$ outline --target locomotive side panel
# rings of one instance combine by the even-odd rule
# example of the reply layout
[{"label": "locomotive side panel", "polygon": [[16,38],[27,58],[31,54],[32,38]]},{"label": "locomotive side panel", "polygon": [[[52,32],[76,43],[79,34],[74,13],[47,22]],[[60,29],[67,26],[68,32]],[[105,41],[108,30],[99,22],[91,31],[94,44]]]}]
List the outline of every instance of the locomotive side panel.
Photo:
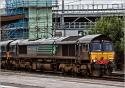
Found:
[{"label": "locomotive side panel", "polygon": [[80,53],[79,60],[90,60],[89,55],[89,51],[90,53],[89,48],[90,50],[89,45],[90,44],[80,44],[79,49],[80,47]]},{"label": "locomotive side panel", "polygon": [[75,45],[76,44],[66,44],[68,45],[64,44],[66,45],[62,45],[62,56],[70,56],[68,57],[72,56],[76,56]]},{"label": "locomotive side panel", "polygon": [[36,56],[37,54],[36,50],[37,52],[37,46],[35,45],[30,45],[28,46],[27,47],[27,55],[30,56]]},{"label": "locomotive side panel", "polygon": [[12,52],[11,55],[14,59],[17,55],[17,46],[15,45],[10,45],[10,52]]},{"label": "locomotive side panel", "polygon": [[55,46],[53,45],[49,45],[45,44],[47,45],[38,45],[37,48],[37,55],[39,56],[43,55],[41,56],[53,56],[54,55],[56,50],[55,51]]},{"label": "locomotive side panel", "polygon": [[19,44],[18,49],[19,54],[23,54],[26,55],[27,53],[27,45],[20,45]]},{"label": "locomotive side panel", "polygon": [[1,45],[0,48],[0,58],[2,58],[2,54]]},{"label": "locomotive side panel", "polygon": [[62,56],[62,45],[58,45],[58,47],[56,47],[56,54],[54,55],[58,56]]}]

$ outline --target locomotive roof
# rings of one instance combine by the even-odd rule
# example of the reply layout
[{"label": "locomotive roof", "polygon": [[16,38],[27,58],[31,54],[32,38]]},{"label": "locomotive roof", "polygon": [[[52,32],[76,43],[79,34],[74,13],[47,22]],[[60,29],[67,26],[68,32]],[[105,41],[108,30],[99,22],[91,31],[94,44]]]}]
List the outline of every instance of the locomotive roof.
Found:
[{"label": "locomotive roof", "polygon": [[27,39],[19,39],[21,40],[16,40],[10,43],[10,45],[16,45],[16,44],[20,45],[22,42],[27,41],[29,40]]},{"label": "locomotive roof", "polygon": [[99,34],[94,35],[96,34],[92,35],[87,35],[78,39],[79,43],[89,43],[93,40],[99,37],[103,36],[105,35]]},{"label": "locomotive roof", "polygon": [[80,38],[82,37],[80,36],[70,36],[66,38],[61,41],[75,41],[79,39]]},{"label": "locomotive roof", "polygon": [[56,42],[56,44],[73,44],[77,42],[80,37],[81,39],[81,36],[70,36],[66,38],[59,42]]},{"label": "locomotive roof", "polygon": [[6,45],[14,40],[8,40],[6,41],[0,41],[0,46]]},{"label": "locomotive roof", "polygon": [[[83,36],[76,36],[62,37],[54,37],[46,39],[40,39],[32,41],[31,41],[28,39],[15,40],[15,41],[11,40],[2,42],[0,42],[0,45],[4,44],[8,44],[10,42],[11,42],[10,44],[11,45],[16,45],[18,42],[18,45],[25,45],[40,44],[73,44],[78,42],[81,43],[88,43],[92,42],[92,40],[99,38],[105,37],[106,38],[105,36],[100,34],[95,34],[97,35],[88,35],[81,37]],[[12,43],[11,41],[13,41]]]},{"label": "locomotive roof", "polygon": [[62,40],[66,38],[67,37],[54,37],[52,38],[44,39],[40,39],[33,42],[36,44],[54,44],[56,42],[62,41]]},{"label": "locomotive roof", "polygon": [[68,37],[51,37],[53,38],[44,39],[40,39],[32,41],[28,39],[26,39],[16,40],[11,43],[11,45],[16,45],[17,42],[18,44],[19,45],[26,45],[39,44],[55,44],[53,43],[61,41],[66,38]]},{"label": "locomotive roof", "polygon": [[88,35],[81,37],[83,36],[70,36],[66,38],[59,42],[56,43],[59,44],[73,44],[78,42],[81,43],[89,43],[93,40],[95,39],[103,36],[104,38],[104,35],[100,34],[94,34],[92,35]]}]

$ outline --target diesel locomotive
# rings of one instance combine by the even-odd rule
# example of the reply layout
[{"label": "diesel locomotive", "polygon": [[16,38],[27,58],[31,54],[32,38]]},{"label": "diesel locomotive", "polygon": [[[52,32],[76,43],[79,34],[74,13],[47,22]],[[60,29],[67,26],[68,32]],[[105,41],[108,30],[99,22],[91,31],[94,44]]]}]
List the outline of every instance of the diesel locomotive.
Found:
[{"label": "diesel locomotive", "polygon": [[78,36],[61,37],[57,37],[45,39],[41,39],[33,40],[25,39],[15,40],[1,41],[0,44],[0,54],[1,60],[0,64],[2,69],[9,69],[22,70],[20,69],[31,71],[43,71],[54,72],[71,73],[89,76],[98,76],[109,75],[112,73],[114,66],[115,53],[113,49],[113,45],[112,40],[108,37],[104,35],[98,34],[94,35]]}]

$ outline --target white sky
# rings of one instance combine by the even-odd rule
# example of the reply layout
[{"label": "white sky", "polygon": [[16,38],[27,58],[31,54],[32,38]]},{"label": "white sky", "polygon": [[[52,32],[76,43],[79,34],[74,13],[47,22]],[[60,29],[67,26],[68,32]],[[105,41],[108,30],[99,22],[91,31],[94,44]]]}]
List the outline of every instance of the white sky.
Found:
[{"label": "white sky", "polygon": [[0,8],[3,8],[5,5],[5,1],[4,0],[0,0]]},{"label": "white sky", "polygon": [[[65,5],[69,5],[80,4],[94,4],[92,3],[97,4],[114,4],[125,3],[125,0],[63,0],[65,1]],[[3,8],[5,4],[4,0],[0,0],[1,4],[0,2],[0,8]],[[58,0],[59,2],[60,5],[62,0]]]}]

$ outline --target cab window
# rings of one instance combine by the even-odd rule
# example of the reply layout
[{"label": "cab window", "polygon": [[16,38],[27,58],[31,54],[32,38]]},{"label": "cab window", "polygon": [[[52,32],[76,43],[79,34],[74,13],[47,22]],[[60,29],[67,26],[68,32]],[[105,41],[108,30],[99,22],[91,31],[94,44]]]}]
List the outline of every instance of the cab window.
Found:
[{"label": "cab window", "polygon": [[88,44],[83,44],[82,46],[82,50],[80,51],[84,52],[88,51]]},{"label": "cab window", "polygon": [[103,45],[103,51],[113,51],[113,47],[111,43],[109,42],[104,42]]},{"label": "cab window", "polygon": [[101,49],[101,43],[97,42],[97,44],[95,41],[93,44],[92,42],[91,50],[94,51],[101,51],[102,47]]}]

